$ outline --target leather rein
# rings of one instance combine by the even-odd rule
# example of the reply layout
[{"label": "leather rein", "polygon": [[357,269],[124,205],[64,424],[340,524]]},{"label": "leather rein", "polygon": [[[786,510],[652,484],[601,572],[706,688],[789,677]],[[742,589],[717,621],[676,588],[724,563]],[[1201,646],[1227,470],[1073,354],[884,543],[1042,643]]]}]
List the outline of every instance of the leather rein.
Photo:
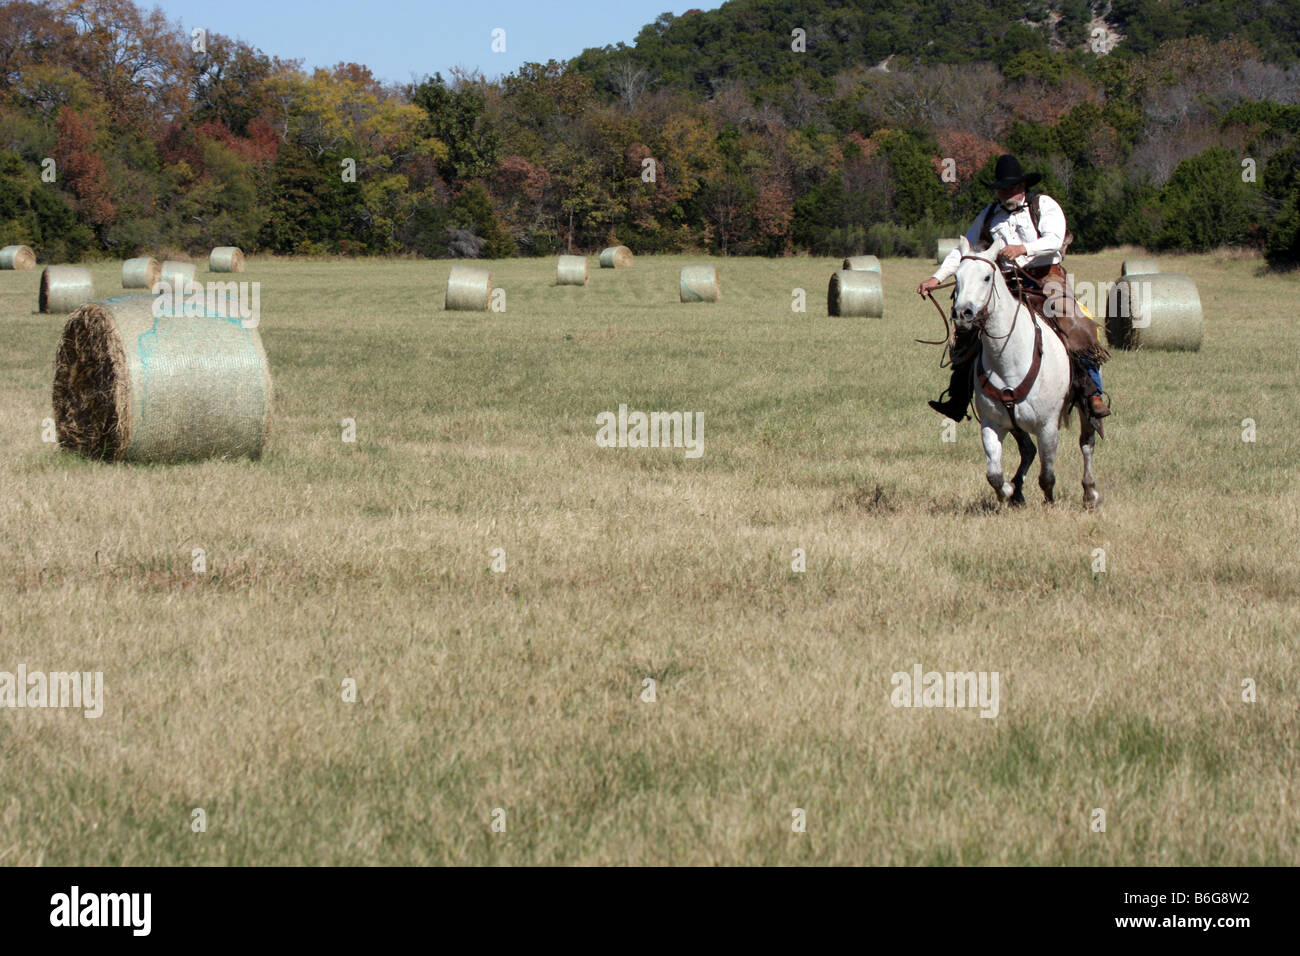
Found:
[{"label": "leather rein", "polygon": [[[998,388],[990,382],[987,371],[983,368],[982,355],[977,362],[977,377],[980,386],[985,395],[1005,408],[1014,425],[1014,407],[1026,398],[1035,383],[1040,370],[1043,349],[1041,324],[1034,320],[1035,337],[1033,355],[1030,367],[1020,384],[1014,388]],[[978,331],[979,337],[997,341],[1004,341],[1012,335],[1023,303],[1017,297],[1017,307],[1010,330],[1003,336],[993,336],[987,333],[984,327],[989,315],[988,307],[997,286],[994,282],[973,326]],[[945,327],[945,339],[941,341],[914,340],[921,344],[934,345],[950,345],[953,339],[947,315],[934,297],[931,289],[926,294],[939,313]],[[958,357],[952,356],[949,348],[949,364],[960,364],[974,351],[982,348],[978,338],[969,351]],[[962,261],[969,259],[981,262],[996,270],[998,264],[985,257],[967,254],[960,257]],[[1032,281],[1037,281],[1020,267],[1012,264],[1016,271]],[[950,281],[935,288],[940,289],[955,285],[955,278]]]}]

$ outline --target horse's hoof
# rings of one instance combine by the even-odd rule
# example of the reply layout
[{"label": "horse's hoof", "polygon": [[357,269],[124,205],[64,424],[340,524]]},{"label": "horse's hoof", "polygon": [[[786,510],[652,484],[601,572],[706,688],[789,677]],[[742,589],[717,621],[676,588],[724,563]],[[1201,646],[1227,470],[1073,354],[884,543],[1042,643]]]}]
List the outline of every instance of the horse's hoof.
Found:
[{"label": "horse's hoof", "polygon": [[1084,501],[1085,510],[1091,511],[1095,510],[1101,506],[1103,500],[1101,495],[1095,492],[1091,498],[1085,496]]}]

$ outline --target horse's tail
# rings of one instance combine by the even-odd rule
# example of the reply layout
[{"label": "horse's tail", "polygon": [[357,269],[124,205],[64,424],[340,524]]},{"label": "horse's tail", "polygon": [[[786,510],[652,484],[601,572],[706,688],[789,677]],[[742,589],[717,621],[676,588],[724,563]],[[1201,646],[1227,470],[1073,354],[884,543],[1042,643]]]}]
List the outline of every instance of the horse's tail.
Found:
[{"label": "horse's tail", "polygon": [[1072,394],[1068,392],[1060,413],[1058,425],[1060,429],[1064,429],[1068,428],[1075,405]]}]

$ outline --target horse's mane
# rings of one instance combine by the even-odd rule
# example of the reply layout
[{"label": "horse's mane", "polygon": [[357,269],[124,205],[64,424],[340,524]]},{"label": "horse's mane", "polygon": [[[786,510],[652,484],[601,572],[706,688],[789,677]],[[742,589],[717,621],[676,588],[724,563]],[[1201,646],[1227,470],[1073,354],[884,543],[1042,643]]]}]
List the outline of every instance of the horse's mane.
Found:
[{"label": "horse's mane", "polygon": [[999,240],[994,240],[990,242],[986,243],[981,240],[976,244],[971,246],[970,251],[971,254],[981,255],[998,244]]}]

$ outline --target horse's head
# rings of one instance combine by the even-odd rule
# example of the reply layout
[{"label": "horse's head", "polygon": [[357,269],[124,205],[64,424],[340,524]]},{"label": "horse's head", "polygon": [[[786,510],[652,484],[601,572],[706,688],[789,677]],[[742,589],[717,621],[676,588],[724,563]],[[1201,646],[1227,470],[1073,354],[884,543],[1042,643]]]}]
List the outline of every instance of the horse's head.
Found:
[{"label": "horse's head", "polygon": [[955,274],[955,295],[953,309],[953,322],[959,328],[965,330],[975,327],[982,327],[995,303],[996,289],[1002,284],[997,256],[1005,244],[999,238],[987,249],[973,250],[968,240],[963,235],[958,244],[962,256]]}]

